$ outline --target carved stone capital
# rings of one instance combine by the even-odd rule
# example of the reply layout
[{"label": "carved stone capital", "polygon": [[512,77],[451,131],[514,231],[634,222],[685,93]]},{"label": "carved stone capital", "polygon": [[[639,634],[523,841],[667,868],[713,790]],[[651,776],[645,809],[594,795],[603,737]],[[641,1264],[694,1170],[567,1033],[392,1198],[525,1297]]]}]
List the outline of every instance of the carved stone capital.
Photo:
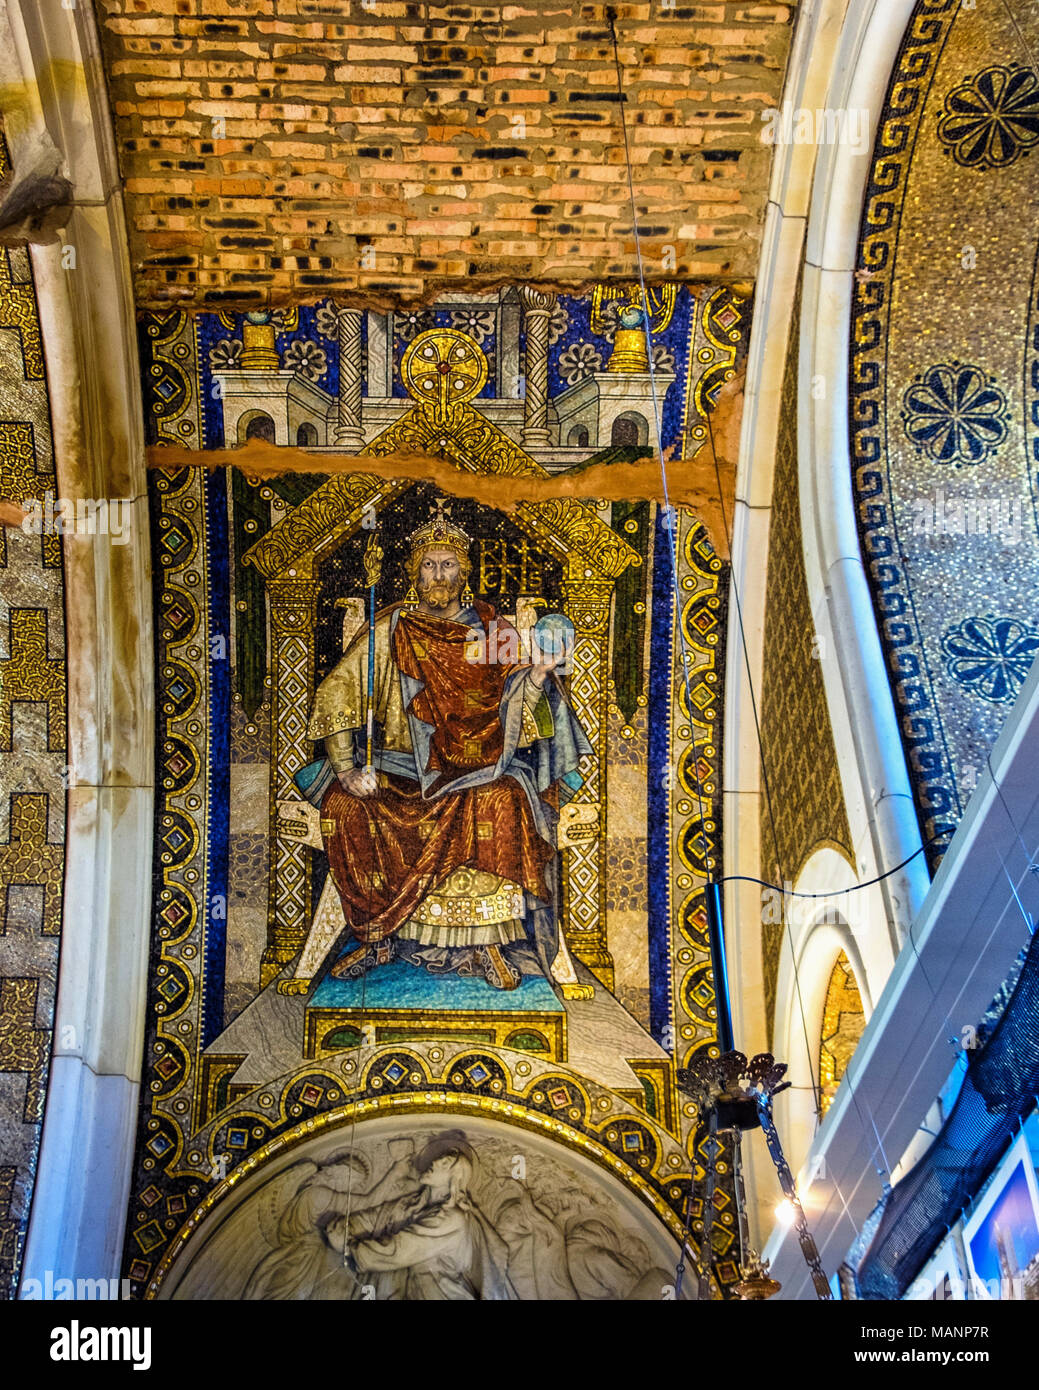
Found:
[{"label": "carved stone capital", "polygon": [[320,585],[317,581],[293,578],[271,581],[268,586],[271,605],[271,623],[273,632],[279,635],[301,633],[311,640],[316,619],[316,608]]},{"label": "carved stone capital", "polygon": [[557,299],[555,294],[539,290],[525,285],[520,291],[520,296],[526,316],[539,315],[550,316],[556,305]]}]

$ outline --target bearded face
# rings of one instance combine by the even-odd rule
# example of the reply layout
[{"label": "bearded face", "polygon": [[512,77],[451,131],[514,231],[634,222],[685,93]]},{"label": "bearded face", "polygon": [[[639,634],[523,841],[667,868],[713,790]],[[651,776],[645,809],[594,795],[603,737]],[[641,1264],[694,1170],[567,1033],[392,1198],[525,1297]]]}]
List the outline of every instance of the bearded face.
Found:
[{"label": "bearded face", "polygon": [[420,601],[426,606],[433,609],[446,609],[458,599],[464,587],[465,579],[459,558],[454,551],[446,549],[430,549],[422,558],[416,578],[416,588]]}]

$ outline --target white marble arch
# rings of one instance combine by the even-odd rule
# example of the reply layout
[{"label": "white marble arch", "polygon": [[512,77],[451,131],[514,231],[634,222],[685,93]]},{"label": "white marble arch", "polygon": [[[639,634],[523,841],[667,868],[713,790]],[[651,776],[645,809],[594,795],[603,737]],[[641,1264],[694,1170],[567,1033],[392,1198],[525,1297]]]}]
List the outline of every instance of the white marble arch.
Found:
[{"label": "white marble arch", "polygon": [[[733,600],[730,604],[725,724],[725,874],[759,875],[762,782],[755,699],[762,687],[769,525],[783,377],[797,282],[804,261],[800,327],[798,449],[803,548],[809,599],[821,645],[821,667],[859,881],[870,880],[920,850],[921,838],[855,523],[847,407],[850,316],[859,227],[875,134],[895,59],[914,5],[914,0],[808,0],[799,9],[783,100],[797,108],[868,111],[869,149],[864,153],[849,145],[776,145],[757,283],[733,521]],[[776,1020],[766,1018],[761,947],[761,890],[751,883],[726,884],[727,951],[737,1046],[748,1053],[765,1049],[774,1022],[778,1049],[783,1047],[778,1015],[789,1005],[780,988]],[[868,987],[876,999],[930,885],[922,854],[899,873],[861,894],[873,935]],[[771,1228],[775,1181],[762,1144],[745,1145],[752,1234],[759,1239]]]},{"label": "white marble arch", "polygon": [[883,935],[876,932],[863,894],[852,890],[857,879],[844,855],[825,847],[809,858],[793,886],[794,893],[814,896],[792,897],[780,949],[774,1041],[774,1053],[788,1063],[791,1088],[774,1103],[788,1164],[795,1174],[801,1171],[818,1127],[818,1095],[823,1015],[830,977],[841,950],[845,952],[860,989],[867,1021],[872,1011],[872,1003],[890,969]]},{"label": "white marble arch", "polygon": [[73,189],[72,216],[58,239],[31,247],[45,355],[59,496],[129,499],[129,542],[112,546],[109,536],[64,537],[67,618],[69,778],[65,891],[53,1051],[36,1182],[22,1274],[28,1277],[114,1277],[119,1268],[134,1146],[143,1033],[150,900],[153,797],[153,677],[150,567],[142,408],[130,270],[119,176],[93,8],[32,0],[9,0],[0,12],[0,63],[6,135],[16,176],[41,147],[54,146]]},{"label": "white marble arch", "polygon": [[[355,1122],[350,1113],[332,1113],[324,1127],[309,1119],[246,1164],[240,1180],[220,1198],[216,1193],[150,1298],[184,1300],[263,1298],[359,1299],[391,1296],[374,1273],[360,1274],[359,1283],[371,1282],[366,1296],[342,1270],[335,1222],[323,1239],[316,1225],[336,1212],[341,1221],[417,1188],[415,1161],[432,1139],[459,1135],[476,1157],[460,1185],[461,1208],[426,1224],[421,1255],[424,1265],[442,1271],[418,1281],[427,1285],[439,1278],[450,1282],[433,1297],[465,1297],[458,1287],[468,1256],[478,1264],[479,1257],[466,1249],[474,1224],[491,1232],[492,1257],[513,1284],[510,1295],[523,1299],[628,1299],[653,1301],[674,1299],[680,1241],[649,1205],[634,1173],[595,1143],[573,1132],[571,1144],[527,1124],[508,1123],[480,1109],[472,1098],[466,1108],[439,1109],[422,1102],[408,1112],[393,1095],[382,1111]],[[697,1276],[687,1261],[679,1297],[696,1298]],[[260,1265],[282,1263],[276,1278],[256,1281]],[[407,1297],[424,1297],[421,1288]]]}]

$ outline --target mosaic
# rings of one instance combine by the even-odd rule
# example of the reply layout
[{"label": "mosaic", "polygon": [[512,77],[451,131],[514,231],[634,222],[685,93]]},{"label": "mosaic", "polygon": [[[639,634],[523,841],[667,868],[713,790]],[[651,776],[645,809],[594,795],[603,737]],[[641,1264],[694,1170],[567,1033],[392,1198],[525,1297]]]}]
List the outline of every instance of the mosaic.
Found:
[{"label": "mosaic", "polygon": [[1039,42],[1036,9],[1020,0],[969,9],[952,0],[921,0],[914,11],[881,121],[863,219],[854,311],[851,374],[851,436],[861,535],[920,816],[934,864],[948,842],[1039,646],[1034,597],[1039,561],[1035,495],[1039,484],[1039,403],[1036,349],[1039,342],[1039,166],[1030,155],[1039,141],[1039,82],[1032,59]]},{"label": "mosaic", "polygon": [[[760,823],[761,879],[778,884],[795,883],[806,861],[820,847],[836,848],[853,864],[848,825],[819,656],[820,649],[807,590],[799,503],[797,432],[801,294],[799,285],[793,308],[783,385],[770,525],[761,704],[762,758],[771,795],[762,797]],[[762,952],[766,1016],[770,1033],[773,1027],[784,923],[765,921],[762,926]]]},{"label": "mosaic", "polygon": [[[0,1299],[15,1297],[33,1190],[49,1066],[62,912],[66,786],[66,685],[64,651],[64,592],[60,536],[26,534],[11,515],[0,529]],[[0,250],[0,500],[21,510],[56,494],[49,411],[36,302],[29,258],[23,249]],[[0,177],[7,176],[6,153],[0,136]]]},{"label": "mosaic", "polygon": [[[667,285],[649,291],[603,286],[579,299],[522,287],[479,297],[453,294],[414,314],[362,312],[327,303],[271,313],[149,316],[140,326],[151,461],[158,697],[156,867],[145,1086],[125,1262],[136,1295],[156,1297],[188,1233],[283,1136],[317,1124],[347,1129],[392,1094],[404,1106],[434,1099],[547,1130],[629,1175],[663,1222],[698,1224],[704,1172],[691,1107],[679,1103],[674,1070],[716,1037],[701,883],[720,858],[719,786],[725,567],[704,524],[686,508],[589,496],[581,478],[647,458],[657,404],[667,456],[691,459],[707,440],[706,417],[745,353],[751,306],[731,290]],[[716,1193],[716,1276],[733,1283],[735,1227],[727,1168]],[[243,448],[242,466],[205,469],[162,458],[168,447]],[[422,1203],[421,1168],[411,1168],[411,1200]],[[277,467],[279,448],[292,448],[292,472]],[[404,466],[420,452],[436,469]]]},{"label": "mosaic", "polygon": [[841,950],[835,962],[828,985],[824,1004],[820,1043],[820,1068],[821,1112],[825,1114],[833,1099],[865,1027],[865,1015],[858,984],[845,952]]}]

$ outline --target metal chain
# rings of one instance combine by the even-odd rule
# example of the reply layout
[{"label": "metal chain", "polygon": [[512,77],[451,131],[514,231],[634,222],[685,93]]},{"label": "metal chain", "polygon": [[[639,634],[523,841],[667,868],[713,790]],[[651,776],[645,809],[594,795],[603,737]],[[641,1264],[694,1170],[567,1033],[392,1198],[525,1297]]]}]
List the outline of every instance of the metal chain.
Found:
[{"label": "metal chain", "polygon": [[800,1246],[811,1275],[816,1294],[820,1301],[832,1301],[832,1294],[815,1241],[809,1230],[793,1177],[784,1155],[779,1136],[774,1123],[770,1099],[766,1094],[758,1093],[757,1106],[762,1129],[784,1194],[791,1203]]},{"label": "metal chain", "polygon": [[717,1137],[717,1111],[712,1107],[709,1118],[709,1134],[706,1145],[707,1165],[700,1252],[701,1278],[698,1290],[698,1300],[709,1300],[711,1296],[711,1282],[713,1267],[713,1234],[717,1169],[716,1160],[721,1147]]}]

